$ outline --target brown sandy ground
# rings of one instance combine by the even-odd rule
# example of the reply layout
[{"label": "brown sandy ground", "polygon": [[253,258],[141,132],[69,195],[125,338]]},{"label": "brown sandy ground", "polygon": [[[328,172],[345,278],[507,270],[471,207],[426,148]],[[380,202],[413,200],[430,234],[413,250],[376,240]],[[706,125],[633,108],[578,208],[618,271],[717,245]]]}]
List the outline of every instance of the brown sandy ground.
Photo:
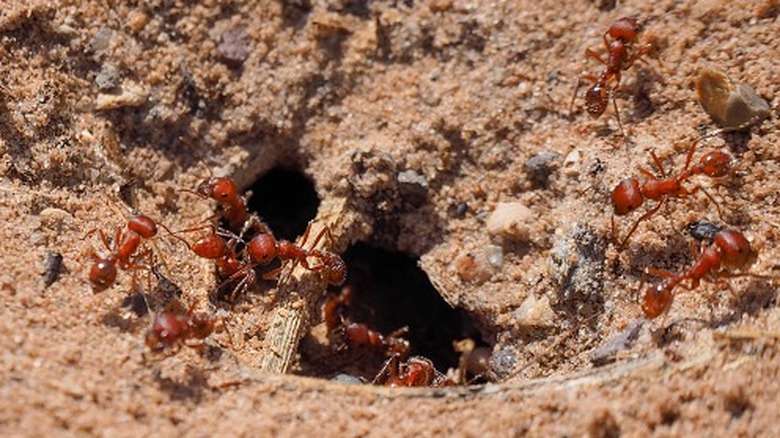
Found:
[{"label": "brown sandy ground", "polygon": [[[0,344],[0,436],[115,436],[182,435],[465,436],[777,436],[780,313],[775,280],[743,276],[721,284],[705,283],[693,292],[679,294],[665,319],[641,324],[636,295],[646,266],[679,272],[692,263],[685,223],[704,218],[742,230],[760,253],[750,273],[777,277],[780,175],[777,114],[744,132],[715,136],[701,143],[701,151],[726,150],[736,158],[734,172],[719,181],[696,178],[724,211],[720,219],[712,202],[700,195],[670,202],[641,226],[624,251],[611,244],[609,192],[618,181],[652,165],[649,153],[654,150],[669,169],[681,169],[690,140],[716,127],[697,102],[693,85],[699,68],[709,65],[748,83],[777,110],[780,5],[776,0],[744,1],[579,2],[294,0],[286,1],[131,1],[123,2],[19,0],[0,4],[0,242]],[[183,192],[211,174],[232,176],[245,188],[279,166],[310,179],[320,201],[316,218],[333,231],[332,251],[342,254],[358,242],[408,255],[418,263],[446,303],[461,310],[491,353],[486,385],[451,389],[393,390],[292,375],[319,375],[307,349],[322,342],[319,309],[324,288],[317,275],[298,271],[286,285],[261,284],[231,306],[214,306],[207,296],[216,284],[212,265],[194,257],[181,243],[162,235],[151,248],[181,300],[226,317],[233,338],[220,328],[201,352],[186,347],[168,355],[152,356],[142,341],[150,320],[125,308],[133,276],[120,271],[116,287],[94,296],[87,280],[90,247],[105,253],[93,229],[114,230],[133,207],[176,229],[195,226],[213,214],[214,204]],[[580,97],[570,115],[568,107],[577,78],[582,72],[598,73],[603,66],[583,55],[585,49],[603,50],[602,34],[617,18],[639,14],[647,23],[639,39],[654,46],[654,53],[625,73],[617,102],[629,142],[622,141],[611,107],[596,121],[584,114]],[[635,337],[601,358],[614,364],[596,367],[591,356],[627,328],[638,327]],[[63,271],[51,287],[44,286],[44,261],[50,251],[63,255]],[[485,227],[491,213],[505,203],[515,203],[509,226]],[[291,197],[300,196],[280,185],[269,190]],[[618,221],[624,231],[635,215]],[[162,294],[156,280],[151,297]],[[143,272],[136,286],[147,288]]]}]

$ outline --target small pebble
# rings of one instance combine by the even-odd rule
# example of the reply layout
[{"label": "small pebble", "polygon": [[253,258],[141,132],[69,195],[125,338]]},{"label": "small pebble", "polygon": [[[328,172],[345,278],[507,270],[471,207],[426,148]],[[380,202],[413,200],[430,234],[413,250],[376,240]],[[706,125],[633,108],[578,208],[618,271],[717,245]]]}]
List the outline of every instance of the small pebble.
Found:
[{"label": "small pebble", "polygon": [[59,276],[62,271],[63,265],[62,266],[63,257],[60,253],[53,251],[47,251],[46,253],[44,265],[44,271],[43,275],[45,288],[49,287],[58,280]]},{"label": "small pebble", "polygon": [[139,10],[134,10],[136,11],[131,11],[128,15],[127,24],[131,31],[134,33],[140,32],[147,25],[151,18],[144,12]]},{"label": "small pebble", "polygon": [[555,170],[555,162],[560,158],[558,154],[554,152],[543,152],[543,153],[535,155],[527,160],[523,165],[523,169],[530,181],[537,187],[546,187],[548,184],[549,175]]},{"label": "small pebble", "polygon": [[251,41],[248,34],[245,26],[238,26],[229,29],[220,35],[217,51],[222,61],[229,66],[235,68],[240,67],[249,56],[250,52],[250,45]]},{"label": "small pebble", "polygon": [[365,382],[359,377],[341,373],[333,377],[332,380],[335,382],[347,384],[364,384]]},{"label": "small pebble", "polygon": [[562,168],[563,166],[563,172],[566,176],[574,178],[580,175],[582,165],[581,162],[582,158],[582,154],[579,149],[574,149],[564,158]]},{"label": "small pebble", "polygon": [[400,192],[403,198],[414,206],[418,207],[424,204],[428,196],[428,183],[425,177],[413,170],[405,170],[397,173],[397,180]]},{"label": "small pebble", "polygon": [[95,105],[98,110],[104,110],[115,109],[125,107],[137,107],[143,105],[147,100],[148,92],[141,87],[133,85],[123,87],[122,91],[119,95],[109,94],[98,94]]},{"label": "small pebble", "polygon": [[109,91],[117,87],[119,80],[119,73],[116,67],[107,64],[102,67],[100,71],[95,78],[95,83],[99,90],[104,92]]},{"label": "small pebble", "polygon": [[550,304],[549,298],[545,295],[538,299],[530,294],[523,302],[519,308],[515,310],[513,314],[515,321],[519,326],[532,327],[550,327],[555,325],[556,315]]},{"label": "small pebble", "polygon": [[487,245],[485,248],[485,255],[488,263],[493,269],[500,270],[502,266],[503,262],[503,247],[496,245]]},{"label": "small pebble", "polygon": [[511,202],[507,203],[499,203],[487,219],[487,231],[490,235],[519,240],[529,241],[532,230],[532,224],[537,220],[532,210],[520,202]]},{"label": "small pebble", "polygon": [[475,259],[471,254],[467,254],[460,257],[455,261],[455,265],[458,276],[464,281],[469,282],[473,281],[477,278],[478,274],[478,267]]},{"label": "small pebble", "polygon": [[90,49],[96,53],[96,54],[100,54],[106,50],[109,46],[110,42],[113,32],[110,28],[106,27],[101,27],[90,41],[89,45]]},{"label": "small pebble", "polygon": [[764,119],[770,114],[770,105],[763,99],[746,83],[734,80],[721,71],[705,68],[700,71],[696,84],[696,88],[699,100],[705,111],[720,125],[724,128],[737,130],[746,128]]}]

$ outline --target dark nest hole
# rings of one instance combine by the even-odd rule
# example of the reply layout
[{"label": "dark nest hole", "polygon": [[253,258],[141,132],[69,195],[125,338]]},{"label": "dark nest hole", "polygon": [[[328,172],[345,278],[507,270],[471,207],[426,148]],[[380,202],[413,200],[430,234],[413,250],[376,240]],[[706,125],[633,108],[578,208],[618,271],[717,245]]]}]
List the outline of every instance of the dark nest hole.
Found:
[{"label": "dark nest hole", "polygon": [[[343,255],[349,270],[347,285],[353,289],[353,299],[345,313],[349,321],[368,325],[371,329],[386,335],[406,326],[409,330],[403,337],[411,344],[410,356],[420,355],[430,359],[441,373],[457,368],[460,356],[453,348],[453,342],[468,338],[474,340],[477,346],[486,346],[466,312],[449,306],[436,291],[425,273],[417,264],[417,260],[403,253],[384,250],[358,242]],[[302,374],[330,378],[346,374],[358,377],[366,381],[371,381],[379,370],[386,357],[377,351],[353,350],[337,352],[326,341],[317,343],[314,333],[303,343],[302,360]]]},{"label": "dark nest hole", "polygon": [[277,238],[293,240],[304,233],[309,222],[315,218],[320,201],[315,190],[313,182],[306,177],[302,172],[289,168],[277,167],[269,171],[257,180],[249,189],[252,194],[248,202],[248,209],[258,214],[270,227]]},{"label": "dark nest hole", "polygon": [[[359,242],[342,255],[348,267],[347,285],[353,289],[353,299],[345,313],[351,322],[366,324],[370,329],[386,335],[406,326],[409,330],[403,337],[410,342],[410,355],[421,355],[431,360],[439,371],[457,368],[460,356],[453,348],[453,342],[468,338],[474,340],[477,346],[486,346],[465,311],[451,308],[439,295],[424,272],[418,267],[416,259],[402,253],[383,250]],[[315,216],[320,203],[313,184],[302,172],[293,168],[277,167],[260,177],[248,190],[252,193],[248,203],[248,209],[258,214],[270,227],[278,239],[294,240],[304,233],[308,224]],[[301,349],[302,362],[300,372],[306,375],[330,378],[340,374],[356,376],[366,381],[373,380],[386,358],[380,353],[364,350],[334,351],[323,329],[317,342],[316,330],[303,341]],[[338,293],[337,289],[328,293]]]}]

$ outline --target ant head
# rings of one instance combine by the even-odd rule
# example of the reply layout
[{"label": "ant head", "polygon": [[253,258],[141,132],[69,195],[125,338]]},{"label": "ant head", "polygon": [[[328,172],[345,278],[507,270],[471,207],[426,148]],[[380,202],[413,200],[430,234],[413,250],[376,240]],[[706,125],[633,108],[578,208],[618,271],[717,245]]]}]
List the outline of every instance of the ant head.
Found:
[{"label": "ant head", "polygon": [[660,284],[651,287],[646,290],[641,305],[643,312],[648,319],[654,319],[667,311],[671,306],[673,298],[671,288],[667,286],[666,282],[661,282]]},{"label": "ant head", "polygon": [[231,202],[237,197],[237,188],[235,184],[230,178],[224,177],[211,177],[204,180],[196,187],[195,193],[204,198],[210,198],[222,203]]},{"label": "ant head", "polygon": [[148,217],[144,215],[137,215],[137,216],[130,218],[127,225],[129,229],[135,232],[145,239],[149,239],[153,237],[157,234],[157,225],[155,221]]},{"label": "ant head", "polygon": [[237,197],[238,190],[231,178],[221,177],[219,178],[210,178],[211,183],[210,186],[210,197],[215,200],[222,203],[232,203]]},{"label": "ant head", "polygon": [[632,42],[636,40],[638,33],[642,31],[644,26],[642,22],[639,21],[638,17],[624,17],[618,20],[609,28],[608,33],[610,37],[628,42]]},{"label": "ant head", "polygon": [[116,279],[117,273],[116,263],[110,259],[99,259],[92,265],[89,276],[89,280],[91,284],[93,292],[96,294],[102,292],[113,285]]},{"label": "ant head", "polygon": [[751,248],[750,243],[743,234],[735,230],[726,229],[722,230],[715,234],[714,239],[715,243],[721,251],[721,260],[723,264],[729,267],[741,269],[747,268],[755,262],[757,255],[755,251]]},{"label": "ant head", "polygon": [[427,359],[420,356],[415,356],[408,360],[405,367],[406,381],[406,386],[429,386],[434,381],[435,375],[435,368],[430,360]]},{"label": "ant head", "polygon": [[[334,255],[333,257],[328,257],[324,262],[325,264],[326,280],[330,285],[339,286],[346,280],[347,270],[345,262],[339,257]],[[351,299],[351,289],[350,294],[347,299]]]},{"label": "ant head", "polygon": [[267,264],[277,255],[276,244],[276,240],[272,235],[263,233],[256,236],[247,244],[246,249],[250,257],[255,263],[262,264]]},{"label": "ant head", "polygon": [[731,168],[732,158],[729,154],[719,151],[715,151],[707,154],[700,159],[700,163],[704,174],[711,177],[722,177],[728,174],[728,173]]},{"label": "ant head", "polygon": [[594,119],[599,117],[605,112],[608,102],[608,91],[606,87],[597,83],[596,83],[587,90],[585,94],[585,106],[587,111]]},{"label": "ant head", "polygon": [[640,189],[638,180],[634,178],[628,178],[621,181],[612,192],[611,196],[614,210],[614,214],[619,216],[626,215],[642,205],[644,199]]}]

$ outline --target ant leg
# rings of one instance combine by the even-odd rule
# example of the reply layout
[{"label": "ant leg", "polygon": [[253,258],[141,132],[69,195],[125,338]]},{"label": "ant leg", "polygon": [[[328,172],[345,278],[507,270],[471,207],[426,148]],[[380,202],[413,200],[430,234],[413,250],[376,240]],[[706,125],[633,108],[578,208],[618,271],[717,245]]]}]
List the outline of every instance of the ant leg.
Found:
[{"label": "ant leg", "polygon": [[[82,239],[84,240],[96,232],[98,233],[102,242],[104,246],[109,252],[113,252],[111,245],[111,243],[109,239],[103,231],[96,228],[94,228],[87,233]],[[114,239],[115,244],[118,245],[122,236],[122,231],[121,227],[117,227],[115,234]]]},{"label": "ant leg", "polygon": [[618,242],[618,232],[615,221],[615,215],[613,214],[611,218],[611,235],[613,243],[617,244]]},{"label": "ant leg", "polygon": [[314,240],[311,247],[311,250],[315,250],[316,247],[319,243],[323,236],[327,237],[330,244],[332,245],[333,241],[332,234],[331,236],[330,229],[327,227],[323,227],[323,228]]},{"label": "ant leg", "polygon": [[394,355],[387,359],[378,373],[374,379],[373,378],[372,384],[379,385],[387,382],[392,380],[396,380],[398,372],[399,364],[399,359],[398,355]]},{"label": "ant leg", "polygon": [[[153,253],[150,249],[138,254],[124,266],[119,266],[126,270],[132,271],[132,288],[135,289],[136,277],[136,272],[140,270],[147,270],[147,291],[151,291],[151,277],[152,273],[150,267],[153,263]],[[146,262],[144,265],[137,262],[142,261]]]},{"label": "ant leg", "polygon": [[[616,97],[617,85],[610,93],[616,117],[617,122],[622,136],[627,140],[628,138],[625,133],[621,120],[618,108],[616,101]],[[619,84],[619,77],[618,82]]]},{"label": "ant leg", "polygon": [[[270,271],[263,273],[262,278],[265,280],[279,280],[279,275],[284,268],[284,266],[280,266],[280,267],[274,269]],[[279,281],[279,283],[285,283],[287,279],[288,279],[290,275],[286,275],[284,281]]]},{"label": "ant leg", "polygon": [[228,326],[225,321],[226,321],[226,317],[220,317],[219,319],[228,337],[228,342],[231,348],[231,349],[235,350],[235,345],[233,342],[233,337],[231,332],[228,327]]},{"label": "ant leg", "polygon": [[653,47],[651,45],[647,45],[635,52],[625,61],[624,65],[623,70],[628,70],[636,61],[647,63],[647,61],[642,57],[647,54],[651,52]]},{"label": "ant leg", "polygon": [[722,211],[719,204],[715,198],[707,192],[704,188],[700,186],[697,186],[688,193],[693,193],[699,190],[714,204],[717,210],[718,214],[719,217],[721,221],[726,222],[723,217]]},{"label": "ant leg", "polygon": [[619,250],[623,248],[627,242],[630,237],[637,228],[640,223],[650,217],[658,211],[665,201],[664,199],[659,201],[657,205],[638,218],[637,220],[630,229],[628,233],[623,240],[619,246]]},{"label": "ant leg", "polygon": [[594,83],[598,81],[597,77],[593,75],[581,75],[578,79],[572,97],[568,113],[570,118],[572,111],[577,94],[583,83],[583,80],[587,80]]},{"label": "ant leg", "polygon": [[666,178],[667,174],[661,161],[657,156],[654,151],[651,151],[650,153],[653,160],[656,166],[659,170],[662,178]]},{"label": "ant leg", "polygon": [[678,276],[676,274],[669,271],[653,268],[648,267],[644,269],[645,274],[664,278],[673,278]]},{"label": "ant leg", "polygon": [[167,227],[162,224],[158,223],[158,225],[162,228],[169,234],[173,237],[181,241],[186,245],[190,247],[189,243],[183,238],[178,235],[198,231],[205,229],[212,229],[216,234],[216,229],[215,225],[211,224],[202,225],[183,229],[174,231],[171,230]]},{"label": "ant leg", "polygon": [[689,167],[694,153],[697,147],[698,141],[702,138],[697,138],[699,139],[694,140],[692,144],[686,157],[685,165],[683,171],[687,171]]},{"label": "ant leg", "polygon": [[647,177],[654,180],[657,179],[657,176],[648,170],[640,166],[638,166],[638,170]]},{"label": "ant leg", "polygon": [[234,274],[221,284],[225,284],[229,281],[234,280],[239,277],[243,276],[233,289],[227,298],[229,302],[234,302],[237,296],[243,295],[251,285],[255,283],[256,275],[253,267],[248,266]]},{"label": "ant leg", "polygon": [[[590,49],[586,49],[585,54],[587,56],[592,58],[596,60],[600,63],[604,65],[607,65],[607,63],[599,54],[594,51]],[[607,44],[607,49],[608,47],[608,42]]]}]

